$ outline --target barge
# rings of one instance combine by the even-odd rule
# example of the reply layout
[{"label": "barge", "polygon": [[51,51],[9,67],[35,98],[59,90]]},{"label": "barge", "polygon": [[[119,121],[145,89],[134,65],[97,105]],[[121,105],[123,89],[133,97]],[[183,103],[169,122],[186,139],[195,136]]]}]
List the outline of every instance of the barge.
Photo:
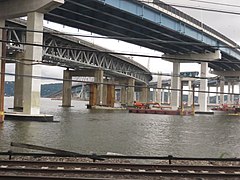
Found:
[{"label": "barge", "polygon": [[211,109],[212,111],[217,113],[220,114],[238,114],[240,113],[240,109],[239,105],[228,106],[227,104],[223,104],[223,105],[218,106]]},{"label": "barge", "polygon": [[172,110],[171,107],[167,106],[160,106],[160,104],[158,103],[154,103],[150,102],[152,103],[145,103],[147,104],[141,103],[135,103],[134,107],[130,108],[128,108],[129,113],[135,113],[154,114],[171,115],[194,115],[194,112],[191,110],[184,110],[180,109],[176,110]]}]

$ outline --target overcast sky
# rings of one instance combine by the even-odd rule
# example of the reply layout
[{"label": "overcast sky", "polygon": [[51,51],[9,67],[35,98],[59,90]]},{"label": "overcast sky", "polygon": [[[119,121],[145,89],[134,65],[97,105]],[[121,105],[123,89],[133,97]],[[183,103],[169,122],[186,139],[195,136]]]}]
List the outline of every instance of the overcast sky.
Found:
[{"label": "overcast sky", "polygon": [[[215,12],[210,12],[202,10],[196,10],[188,8],[183,8],[175,7],[177,8],[201,21],[207,25],[220,32],[239,44],[240,44],[240,15],[232,15],[223,13]],[[162,0],[165,2],[174,5],[178,5],[191,6],[199,8],[204,8],[220,10],[234,12],[240,12],[240,0],[217,0],[219,1],[211,0]],[[147,54],[156,55],[160,55],[160,53],[141,47],[133,45],[128,44],[120,41],[114,40],[108,40],[88,38],[87,40],[95,44],[97,44],[106,48],[122,52]],[[159,72],[168,73],[172,72],[172,63],[164,61],[157,59],[150,59],[150,72]],[[42,72],[42,76],[46,76],[58,78],[62,78],[62,68],[56,67],[47,67],[49,68],[43,67],[46,68]],[[78,33],[90,35],[91,33],[77,30],[63,26],[44,22],[48,27],[67,32],[72,33]],[[190,66],[192,71],[199,71],[200,67],[197,63],[188,65],[184,64],[181,65],[181,71],[188,71]],[[134,60],[147,67],[148,63],[148,58],[133,57]],[[237,7],[233,7],[231,6],[211,4],[202,2],[195,2],[198,1],[204,1],[239,6]],[[12,65],[8,65],[7,70],[9,72],[13,72],[14,67]],[[12,79],[12,77],[5,78],[8,80]]]},{"label": "overcast sky", "polygon": [[[175,7],[180,9],[182,9],[181,10],[203,22],[207,25],[211,27],[225,35],[233,40],[239,44],[240,44],[240,6],[240,0],[202,0],[203,2],[198,2],[198,0],[162,0],[165,2],[170,4],[183,5],[196,7],[226,11],[233,12],[238,12],[239,14],[239,15],[233,15],[224,13],[214,12],[210,12],[202,10],[196,10],[188,8],[183,8]],[[223,5],[211,4],[211,2],[214,3],[222,4],[226,4],[228,5]],[[204,3],[204,2],[210,2],[208,3]]]}]

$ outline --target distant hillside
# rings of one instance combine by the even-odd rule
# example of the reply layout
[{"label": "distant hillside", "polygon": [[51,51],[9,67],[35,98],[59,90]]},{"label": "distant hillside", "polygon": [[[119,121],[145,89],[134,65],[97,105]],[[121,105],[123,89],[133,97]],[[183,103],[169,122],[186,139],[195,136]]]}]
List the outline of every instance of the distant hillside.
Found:
[{"label": "distant hillside", "polygon": [[[62,91],[62,83],[54,83],[52,84],[45,84],[41,85],[41,97],[45,97],[50,96],[50,95],[60,91],[61,89]],[[5,84],[5,96],[14,96],[14,81],[6,81]]]}]

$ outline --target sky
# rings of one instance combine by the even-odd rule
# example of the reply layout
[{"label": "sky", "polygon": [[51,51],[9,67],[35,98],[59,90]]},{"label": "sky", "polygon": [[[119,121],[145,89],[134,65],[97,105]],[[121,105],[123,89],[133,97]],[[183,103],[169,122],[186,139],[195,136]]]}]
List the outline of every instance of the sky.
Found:
[{"label": "sky", "polygon": [[[214,12],[210,12],[202,10],[196,10],[188,8],[181,8],[174,6],[177,8],[201,21],[207,25],[220,32],[239,44],[240,44],[240,15],[234,15],[222,13]],[[211,0],[162,0],[166,3],[173,5],[177,5],[190,6],[200,8],[204,8],[220,10],[234,12],[240,12],[240,5],[239,0],[217,0],[219,1]],[[139,53],[144,54],[161,55],[161,53],[141,47],[116,40],[108,40],[89,38],[83,40],[87,40],[93,43],[118,52]],[[172,73],[172,63],[158,59],[134,57],[131,58],[146,67],[150,66],[149,67],[150,71],[153,72]],[[92,35],[92,33],[83,31],[52,23],[48,22],[44,22],[45,26],[65,32],[72,33],[77,33],[87,35]],[[62,78],[62,73],[63,69],[59,67],[48,67],[44,67],[44,72],[42,69],[42,76],[58,78]],[[199,71],[201,66],[195,63],[191,64],[187,64],[183,63],[185,64],[181,64],[181,71],[189,71],[190,67],[192,71]],[[13,72],[15,66],[11,65],[7,65],[7,72]],[[42,83],[54,83],[51,81],[42,80]],[[220,4],[228,4],[224,5],[210,4],[216,2]],[[10,80],[14,77],[6,77],[6,80]]]}]

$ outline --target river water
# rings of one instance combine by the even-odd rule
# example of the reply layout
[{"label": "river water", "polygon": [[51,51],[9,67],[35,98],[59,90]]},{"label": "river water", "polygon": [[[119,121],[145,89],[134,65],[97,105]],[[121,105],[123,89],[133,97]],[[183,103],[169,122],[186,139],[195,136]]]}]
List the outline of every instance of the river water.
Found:
[{"label": "river water", "polygon": [[[41,98],[41,113],[54,115],[54,119],[60,121],[59,123],[12,121],[6,120],[0,127],[0,151],[6,151],[10,149],[10,142],[26,143],[73,151],[81,153],[91,153],[104,154],[108,152],[118,153],[128,155],[153,155],[164,156],[168,155],[190,157],[221,157],[224,153],[224,157],[240,157],[240,116],[215,115],[177,116],[150,114],[136,114],[125,111],[117,110],[113,111],[101,110],[87,110],[85,104],[88,102],[80,101],[71,101],[74,107],[68,108],[60,107],[62,101]],[[13,101],[13,97],[5,97],[5,109],[12,107]]]}]

